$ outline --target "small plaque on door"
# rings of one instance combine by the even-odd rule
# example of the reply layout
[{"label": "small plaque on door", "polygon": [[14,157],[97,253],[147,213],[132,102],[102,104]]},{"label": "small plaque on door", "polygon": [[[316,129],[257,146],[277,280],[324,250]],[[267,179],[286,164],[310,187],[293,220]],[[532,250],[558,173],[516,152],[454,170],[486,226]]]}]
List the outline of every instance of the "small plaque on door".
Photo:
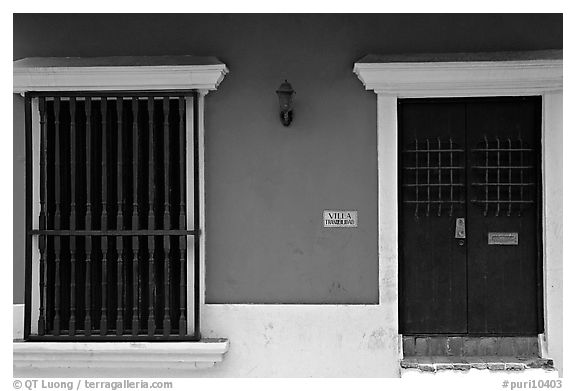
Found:
[{"label": "small plaque on door", "polygon": [[518,232],[488,232],[488,245],[518,245]]}]

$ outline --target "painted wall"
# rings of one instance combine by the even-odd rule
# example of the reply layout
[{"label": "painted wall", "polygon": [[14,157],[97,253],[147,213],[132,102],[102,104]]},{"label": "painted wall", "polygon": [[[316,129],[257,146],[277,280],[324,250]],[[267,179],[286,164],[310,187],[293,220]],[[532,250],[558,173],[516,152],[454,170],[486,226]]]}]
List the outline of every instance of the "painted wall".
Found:
[{"label": "painted wall", "polygon": [[[216,56],[228,65],[230,72],[218,90],[206,96],[206,196],[207,202],[206,299],[209,303],[378,303],[376,113],[376,98],[372,92],[366,92],[352,71],[353,62],[368,53],[380,53],[526,50],[562,48],[562,17],[557,15],[90,15],[14,15],[14,59],[33,56],[87,56],[189,54]],[[14,98],[14,303],[23,302],[23,148],[22,99]],[[283,128],[278,119],[276,89],[286,77],[296,90],[295,120],[290,128]],[[329,230],[321,227],[323,209],[357,209],[359,214],[359,229]]]}]

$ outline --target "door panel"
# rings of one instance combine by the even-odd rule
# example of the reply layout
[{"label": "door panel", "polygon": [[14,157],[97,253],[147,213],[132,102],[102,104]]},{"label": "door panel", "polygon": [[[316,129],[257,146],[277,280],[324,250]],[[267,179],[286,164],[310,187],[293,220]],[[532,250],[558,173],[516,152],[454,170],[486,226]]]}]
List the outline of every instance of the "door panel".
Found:
[{"label": "door panel", "polygon": [[460,246],[454,237],[456,218],[465,217],[465,202],[464,135],[461,131],[465,125],[465,104],[428,104],[410,103],[400,105],[401,134],[400,173],[401,182],[400,197],[401,223],[400,240],[403,245],[400,250],[402,260],[400,264],[401,274],[402,304],[400,316],[403,333],[416,333],[420,332],[439,333],[443,332],[466,333],[466,255],[465,246]]},{"label": "door panel", "polygon": [[[468,327],[470,333],[523,334],[536,334],[538,330],[537,304],[539,287],[537,274],[539,236],[537,222],[537,215],[539,202],[540,100],[533,98],[518,98],[509,100],[496,100],[477,102],[467,105],[468,186],[470,190],[470,201],[467,205],[468,225]],[[489,232],[517,233],[518,245],[488,245]]]},{"label": "door panel", "polygon": [[[533,335],[542,330],[541,298],[540,212],[540,123],[541,101],[539,97],[515,98],[441,99],[407,99],[399,101],[399,240],[400,329],[403,334],[496,334]],[[456,222],[460,218],[465,219],[466,238],[455,238]],[[518,244],[488,244],[489,233],[495,234],[495,241],[514,241],[517,236]]]}]

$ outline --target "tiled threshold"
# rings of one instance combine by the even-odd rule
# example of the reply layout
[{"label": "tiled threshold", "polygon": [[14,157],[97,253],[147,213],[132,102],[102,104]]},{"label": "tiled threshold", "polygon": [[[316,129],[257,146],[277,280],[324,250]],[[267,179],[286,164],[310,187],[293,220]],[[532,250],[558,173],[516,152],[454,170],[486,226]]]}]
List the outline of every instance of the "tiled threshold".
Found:
[{"label": "tiled threshold", "polygon": [[553,371],[554,369],[552,360],[538,357],[493,356],[461,357],[449,356],[414,356],[404,358],[401,362],[402,369],[416,369],[425,372],[434,372],[447,370],[458,371],[468,371],[472,369],[495,371],[523,371],[529,369],[541,369]]}]

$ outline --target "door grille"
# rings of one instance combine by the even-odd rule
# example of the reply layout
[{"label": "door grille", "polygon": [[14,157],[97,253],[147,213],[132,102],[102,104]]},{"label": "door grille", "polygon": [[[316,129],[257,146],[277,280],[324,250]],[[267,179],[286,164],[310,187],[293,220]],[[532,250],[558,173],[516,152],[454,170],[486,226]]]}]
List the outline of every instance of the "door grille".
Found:
[{"label": "door grille", "polygon": [[423,140],[415,139],[409,148],[403,150],[403,203],[414,205],[414,215],[417,219],[422,212],[429,217],[431,213],[440,216],[444,214],[451,216],[458,206],[465,203],[464,160],[464,150],[450,138],[446,140],[427,138]]},{"label": "door grille", "polygon": [[484,208],[484,215],[503,216],[522,215],[522,211],[533,204],[535,199],[535,173],[534,150],[520,138],[513,140],[511,138],[501,139],[497,136],[490,140],[486,135],[483,141],[478,142],[477,148],[472,150],[476,164],[472,167],[475,180],[472,184],[476,198],[471,201]]}]

